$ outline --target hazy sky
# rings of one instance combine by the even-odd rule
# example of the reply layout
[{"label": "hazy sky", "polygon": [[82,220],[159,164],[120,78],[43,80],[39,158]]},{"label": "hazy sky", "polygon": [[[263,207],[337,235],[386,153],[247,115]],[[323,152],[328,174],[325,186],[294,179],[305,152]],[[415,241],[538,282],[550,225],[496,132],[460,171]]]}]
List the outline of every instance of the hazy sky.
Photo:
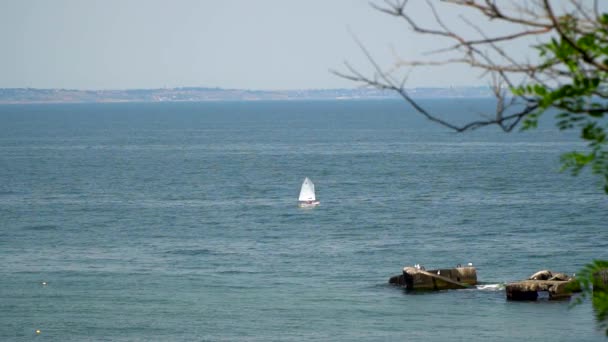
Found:
[{"label": "hazy sky", "polygon": [[[356,85],[330,73],[328,69],[340,69],[346,59],[362,70],[371,70],[349,32],[353,32],[369,49],[382,64],[388,67],[395,59],[395,52],[408,58],[439,47],[431,37],[413,35],[403,22],[374,10],[367,0],[214,0],[0,0],[0,40],[2,47],[0,58],[0,87],[72,88],[85,89],[149,88],[191,86],[262,89],[290,89],[352,87]],[[487,81],[478,78],[478,74],[464,67],[454,67],[432,70],[419,70],[411,73],[408,86],[486,85]],[[432,18],[423,1],[410,1],[420,20],[430,22]]]}]

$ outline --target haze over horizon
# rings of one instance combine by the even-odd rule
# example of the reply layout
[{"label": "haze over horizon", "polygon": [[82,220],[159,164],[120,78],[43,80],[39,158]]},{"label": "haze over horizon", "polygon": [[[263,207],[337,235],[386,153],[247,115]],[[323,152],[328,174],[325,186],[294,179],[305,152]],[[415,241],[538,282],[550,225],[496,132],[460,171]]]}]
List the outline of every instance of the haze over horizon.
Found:
[{"label": "haze over horizon", "polygon": [[[390,67],[398,57],[415,58],[438,47],[436,39],[416,35],[401,21],[381,13],[371,7],[368,1],[339,0],[328,2],[313,0],[305,2],[270,0],[252,2],[233,0],[219,2],[186,0],[172,2],[159,0],[133,1],[24,0],[0,2],[0,39],[5,43],[0,59],[0,88],[39,88],[95,90],[112,89],[146,89],[188,87],[216,87],[230,89],[273,90],[353,88],[358,85],[331,74],[330,69],[342,69],[345,60],[364,72],[372,69],[352,36],[356,36],[383,66]],[[419,68],[410,74],[407,87],[483,86],[489,83],[464,65],[427,69]],[[433,15],[424,2],[413,2],[407,6],[422,17],[428,16],[430,26]],[[457,28],[464,24],[446,17],[447,24]]]}]

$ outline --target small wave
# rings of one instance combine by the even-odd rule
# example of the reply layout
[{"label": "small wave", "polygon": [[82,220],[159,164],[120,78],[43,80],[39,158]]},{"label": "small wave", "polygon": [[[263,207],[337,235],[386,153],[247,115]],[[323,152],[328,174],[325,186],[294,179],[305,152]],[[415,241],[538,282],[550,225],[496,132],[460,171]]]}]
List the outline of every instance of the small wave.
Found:
[{"label": "small wave", "polygon": [[216,270],[215,273],[220,274],[226,274],[230,275],[231,274],[256,274],[260,273],[259,271],[241,268],[239,269],[232,269]]},{"label": "small wave", "polygon": [[36,225],[32,226],[27,226],[23,228],[25,230],[38,231],[57,230],[59,227],[55,225]]},{"label": "small wave", "polygon": [[181,249],[177,250],[167,251],[166,254],[177,255],[195,256],[204,255],[208,255],[213,254],[213,252],[207,249]]},{"label": "small wave", "polygon": [[505,285],[501,284],[483,284],[481,285],[476,285],[476,287],[478,290],[491,291],[499,291],[503,289]]}]

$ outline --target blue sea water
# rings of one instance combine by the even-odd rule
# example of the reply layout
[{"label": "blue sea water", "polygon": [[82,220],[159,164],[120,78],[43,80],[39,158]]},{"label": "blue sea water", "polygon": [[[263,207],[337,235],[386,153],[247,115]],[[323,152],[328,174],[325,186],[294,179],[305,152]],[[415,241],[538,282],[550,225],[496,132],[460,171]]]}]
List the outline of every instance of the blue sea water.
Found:
[{"label": "blue sea water", "polygon": [[[393,340],[456,341],[605,341],[595,323],[590,302],[570,308],[569,301],[507,302],[501,283],[523,279],[543,268],[572,274],[594,258],[608,258],[608,197],[602,193],[599,181],[587,173],[575,177],[559,172],[559,154],[584,147],[575,133],[558,132],[550,123],[532,132],[505,134],[491,128],[460,135],[426,121],[400,101],[312,101],[134,104],[0,105],[0,341],[389,341]],[[403,266],[419,263],[429,268],[446,267],[472,262],[484,287],[414,295],[387,284],[389,277],[400,273]],[[466,120],[494,107],[490,100],[427,100],[430,109],[456,120]],[[300,210],[296,203],[300,185],[306,175],[315,182],[320,207]]]}]

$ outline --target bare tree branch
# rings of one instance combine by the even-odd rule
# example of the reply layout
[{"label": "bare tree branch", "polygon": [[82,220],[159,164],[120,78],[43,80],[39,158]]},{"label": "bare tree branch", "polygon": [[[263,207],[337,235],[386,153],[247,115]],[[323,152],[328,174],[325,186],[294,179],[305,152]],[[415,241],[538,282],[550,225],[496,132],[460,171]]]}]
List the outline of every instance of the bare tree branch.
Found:
[{"label": "bare tree branch", "polygon": [[[518,85],[512,80],[515,76],[533,81],[546,89],[555,89],[565,80],[571,79],[572,73],[569,67],[557,57],[547,58],[540,64],[536,62],[520,62],[505,44],[533,37],[546,37],[550,34],[555,34],[579,53],[584,63],[577,66],[578,70],[589,77],[595,72],[608,72],[608,66],[599,62],[594,55],[577,45],[575,38],[566,34],[564,25],[568,24],[568,33],[576,35],[582,35],[597,31],[599,20],[598,3],[594,1],[595,20],[591,16],[579,0],[570,0],[573,11],[558,17],[551,7],[549,0],[535,0],[531,2],[514,2],[514,8],[510,9],[494,0],[441,0],[445,3],[482,14],[490,23],[495,20],[513,25],[513,33],[489,35],[480,26],[460,15],[460,19],[477,33],[476,38],[461,34],[448,27],[433,2],[427,0],[426,3],[434,19],[435,27],[421,26],[414,18],[407,9],[408,0],[384,0],[383,5],[371,4],[373,8],[388,15],[404,20],[410,29],[419,34],[446,39],[451,45],[430,52],[431,55],[444,54],[449,55],[425,60],[408,60],[397,58],[392,69],[384,72],[358,38],[354,38],[373,70],[372,76],[365,76],[346,62],[347,73],[332,71],[336,75],[364,85],[396,92],[419,113],[434,122],[458,132],[471,130],[490,125],[496,125],[505,131],[511,131],[523,120],[531,114],[544,110],[538,98],[526,95],[507,95],[507,89],[515,89]],[[398,81],[392,76],[399,68],[408,67],[451,65],[452,64],[464,64],[482,71],[482,75],[489,75],[492,81],[490,86],[497,101],[495,112],[492,117],[467,123],[463,125],[450,122],[430,112],[411,97],[405,87],[407,76]],[[602,98],[608,98],[608,90],[601,88],[593,90],[593,94]],[[594,113],[605,109],[592,108],[576,109]],[[597,40],[606,39],[602,35]]]},{"label": "bare tree branch", "polygon": [[552,27],[552,22],[542,22],[539,17],[524,18],[520,18],[507,14],[498,7],[495,1],[485,1],[485,5],[478,3],[474,0],[442,0],[442,1],[455,4],[460,6],[474,8],[481,12],[485,16],[490,19],[496,19],[509,22],[510,23],[520,24],[531,27],[539,27],[548,28]]}]

